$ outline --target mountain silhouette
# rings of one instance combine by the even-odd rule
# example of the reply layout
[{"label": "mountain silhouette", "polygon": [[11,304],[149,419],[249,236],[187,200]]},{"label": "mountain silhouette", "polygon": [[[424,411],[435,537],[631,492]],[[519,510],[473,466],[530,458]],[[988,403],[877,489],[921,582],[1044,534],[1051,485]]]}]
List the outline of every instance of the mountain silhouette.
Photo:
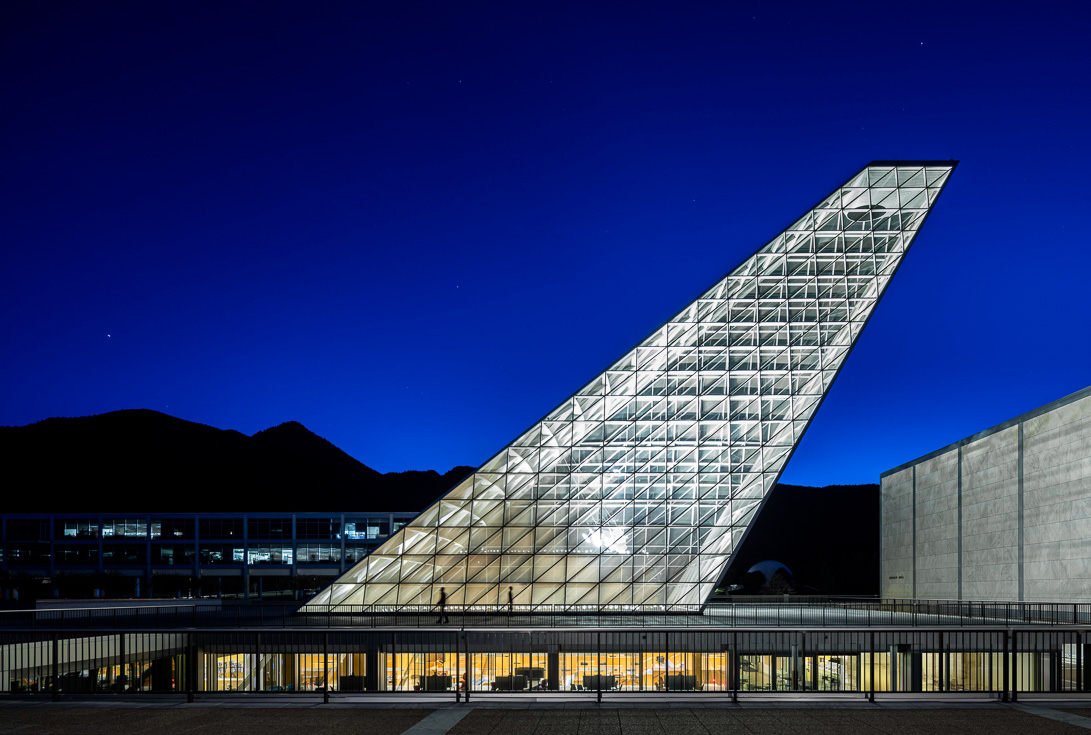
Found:
[{"label": "mountain silhouette", "polygon": [[[52,418],[22,427],[0,427],[0,463],[5,479],[5,513],[80,512],[353,512],[420,512],[475,469],[461,465],[443,474],[430,470],[380,474],[293,420],[250,435],[188,421],[141,408],[78,418]],[[842,594],[878,594],[879,485],[835,485],[822,488],[777,484],[725,574],[724,584],[746,584],[747,571],[757,562],[779,560],[791,570],[800,590]]]},{"label": "mountain silhouette", "polygon": [[76,418],[52,418],[22,427],[0,427],[0,466],[6,479],[5,512],[42,512],[53,508],[71,512],[100,512],[379,511],[418,512],[475,469],[458,466],[443,474],[432,471],[380,474],[293,420],[248,436],[235,430],[223,430],[142,408]]},{"label": "mountain silhouette", "polygon": [[724,585],[741,584],[745,593],[761,593],[748,582],[747,573],[751,567],[763,561],[779,561],[790,569],[801,594],[874,595],[879,594],[880,490],[879,484],[833,485],[819,488],[778,483],[771,491],[760,514],[755,517],[744,541],[739,547],[724,577]]}]

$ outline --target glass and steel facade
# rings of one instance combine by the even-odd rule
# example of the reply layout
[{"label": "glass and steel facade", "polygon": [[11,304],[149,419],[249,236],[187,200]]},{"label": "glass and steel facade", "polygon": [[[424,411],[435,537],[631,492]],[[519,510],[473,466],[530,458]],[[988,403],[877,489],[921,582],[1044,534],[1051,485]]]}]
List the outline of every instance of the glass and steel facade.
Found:
[{"label": "glass and steel facade", "polygon": [[50,580],[64,596],[81,596],[61,587],[87,587],[73,582],[89,575],[119,575],[133,582],[109,593],[127,596],[164,595],[174,590],[192,594],[245,596],[300,586],[282,583],[282,578],[310,577],[324,580],[310,586],[312,590],[342,574],[366,556],[417,514],[411,512],[261,513],[151,513],[126,512],[102,514],[0,514],[0,569],[13,584],[24,577]]},{"label": "glass and steel facade", "polygon": [[314,605],[433,606],[442,589],[450,606],[508,606],[559,606],[582,607],[694,605],[707,601],[768,491],[772,488],[947,181],[955,162],[873,162],[848,180],[703,294],[502,450],[313,600]]},{"label": "glass and steel facade", "polygon": [[[609,616],[566,617],[560,626],[524,626],[520,616],[509,616],[506,629],[472,617],[449,627],[415,627],[422,621],[411,615],[386,619],[386,626],[359,627],[336,616],[258,616],[254,608],[192,610],[183,608],[0,612],[0,677],[6,693],[17,695],[145,694],[150,693],[201,695],[236,693],[312,694],[400,693],[472,698],[523,693],[606,696],[682,692],[737,699],[752,693],[844,693],[875,694],[982,693],[1007,698],[1023,693],[1052,692],[1078,696],[1091,693],[1091,653],[1088,605],[931,604],[884,601],[859,606],[850,616],[839,606],[802,608],[780,605],[791,624],[782,626],[733,626],[728,619],[768,618],[778,606],[741,606],[690,617],[687,625],[675,625],[682,616],[656,614],[660,623]],[[825,610],[837,619],[828,626],[797,625]]]}]

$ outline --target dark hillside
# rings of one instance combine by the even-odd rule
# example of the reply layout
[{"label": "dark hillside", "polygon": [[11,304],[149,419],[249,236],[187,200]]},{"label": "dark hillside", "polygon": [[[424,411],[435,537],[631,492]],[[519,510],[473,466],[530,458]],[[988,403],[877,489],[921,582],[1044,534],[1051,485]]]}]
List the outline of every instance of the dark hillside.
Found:
[{"label": "dark hillside", "polygon": [[[127,410],[80,418],[52,418],[25,427],[0,427],[0,462],[4,475],[3,511],[33,513],[55,508],[73,512],[421,511],[475,469],[461,465],[442,475],[432,470],[382,474],[363,464],[297,422],[288,422],[247,436],[237,431],[222,430],[148,410]],[[750,567],[763,560],[777,560],[791,568],[800,593],[876,594],[878,579],[878,485],[814,487],[777,485],[749,532],[726,576],[725,583],[741,583]]]},{"label": "dark hillside", "polygon": [[218,429],[142,408],[79,418],[53,418],[23,427],[0,427],[0,467],[4,467],[5,512],[39,512],[63,500],[63,509],[74,512],[265,511],[319,511],[323,510],[412,511],[421,509],[473,469],[456,468],[443,475],[433,471],[384,475],[363,464],[294,421],[247,436],[237,431]]},{"label": "dark hillside", "polygon": [[879,579],[879,484],[835,485],[819,488],[780,484],[773,489],[762,511],[754,521],[725,577],[725,584],[745,583],[744,575],[756,563],[767,560],[780,561],[792,571],[800,594],[877,595]]}]

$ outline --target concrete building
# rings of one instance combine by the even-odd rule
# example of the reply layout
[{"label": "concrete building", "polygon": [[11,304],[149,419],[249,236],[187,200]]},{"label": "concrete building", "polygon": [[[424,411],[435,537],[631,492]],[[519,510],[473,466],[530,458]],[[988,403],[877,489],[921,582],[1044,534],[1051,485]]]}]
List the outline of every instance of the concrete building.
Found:
[{"label": "concrete building", "polygon": [[881,474],[881,595],[885,598],[968,600],[1091,602],[1091,387],[1073,394]]}]

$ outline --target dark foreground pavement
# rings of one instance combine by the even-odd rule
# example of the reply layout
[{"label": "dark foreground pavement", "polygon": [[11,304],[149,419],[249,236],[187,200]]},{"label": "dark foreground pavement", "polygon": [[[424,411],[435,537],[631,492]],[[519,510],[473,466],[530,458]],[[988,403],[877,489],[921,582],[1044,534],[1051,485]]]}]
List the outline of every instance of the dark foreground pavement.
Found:
[{"label": "dark foreground pavement", "polygon": [[283,733],[391,735],[407,732],[416,735],[672,735],[739,733],[778,735],[813,733],[822,735],[888,733],[894,735],[956,734],[1005,735],[1088,733],[1091,729],[1091,710],[1042,705],[970,705],[824,706],[812,707],[800,702],[790,706],[654,707],[513,708],[470,705],[423,708],[359,706],[307,706],[217,703],[159,705],[22,703],[8,702],[0,706],[0,733],[86,735],[177,735],[199,733],[254,735],[279,735]]}]

